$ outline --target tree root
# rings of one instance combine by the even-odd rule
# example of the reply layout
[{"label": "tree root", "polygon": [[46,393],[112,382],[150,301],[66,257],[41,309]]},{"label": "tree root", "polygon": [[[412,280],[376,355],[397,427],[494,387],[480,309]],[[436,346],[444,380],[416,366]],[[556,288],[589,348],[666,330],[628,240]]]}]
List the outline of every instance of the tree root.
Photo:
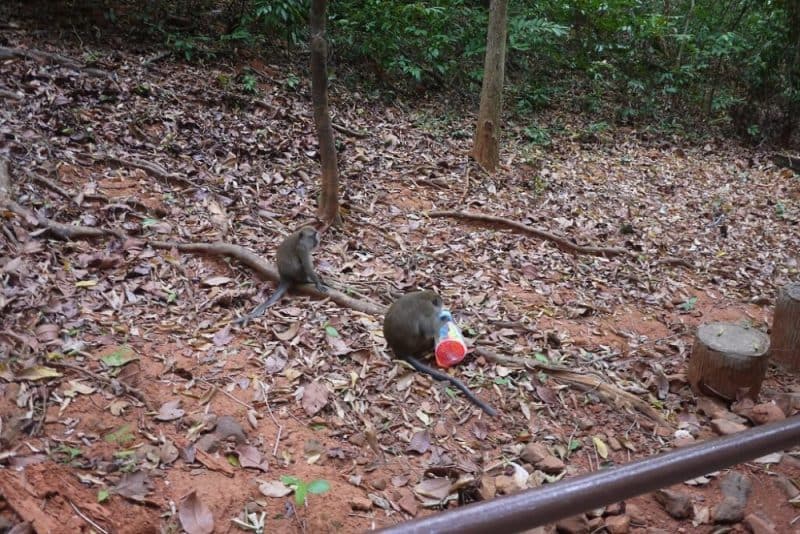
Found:
[{"label": "tree root", "polygon": [[168,182],[177,182],[197,189],[201,188],[200,184],[177,174],[169,172],[160,165],[156,163],[135,158],[131,159],[121,158],[107,154],[100,154],[93,156],[96,159],[100,159],[116,163],[124,166],[143,170],[152,176]]},{"label": "tree root", "polygon": [[506,218],[482,214],[456,211],[433,211],[426,214],[430,217],[451,217],[499,224],[555,243],[560,249],[573,254],[584,254],[609,257],[620,255],[635,257],[633,253],[623,248],[611,247],[602,247],[578,245],[572,242],[568,238]]},{"label": "tree root", "polygon": [[473,347],[474,353],[496,363],[521,367],[532,370],[542,369],[548,371],[558,379],[580,387],[585,390],[597,392],[606,402],[620,408],[632,409],[644,415],[656,423],[669,429],[674,429],[653,407],[635,395],[604,382],[601,378],[593,375],[574,372],[564,367],[545,363],[534,359],[506,356],[495,353],[483,347]]},{"label": "tree root", "polygon": [[113,74],[105,70],[89,67],[74,59],[57,54],[30,49],[0,47],[0,59],[17,57],[20,58],[32,59],[36,61],[46,61],[55,63],[65,67],[80,71],[97,78],[103,78],[116,83],[114,79]]},{"label": "tree root", "polygon": [[[496,363],[517,366],[532,370],[544,369],[566,382],[597,393],[608,402],[618,407],[634,409],[666,428],[672,428],[655,409],[637,396],[605,383],[599,378],[592,375],[580,374],[561,367],[533,360],[500,355],[481,347],[474,347],[474,353]],[[0,158],[0,208],[5,207],[30,223],[47,229],[55,236],[62,239],[91,239],[110,236],[123,240],[129,237],[121,230],[62,224],[45,217],[37,215],[8,198],[10,183],[7,162]],[[277,270],[255,253],[239,245],[221,242],[213,243],[186,243],[143,239],[145,243],[157,249],[175,249],[181,252],[229,257],[235,259],[261,276],[275,282],[279,280]],[[299,293],[321,298],[327,298],[340,305],[367,314],[379,316],[385,315],[387,306],[365,299],[355,299],[332,288],[326,293],[319,292],[312,283],[292,288]],[[108,379],[89,371],[68,364],[54,363],[59,366],[79,371],[103,381]],[[140,391],[120,383],[127,393],[146,403]],[[449,216],[451,212],[437,212]]]}]

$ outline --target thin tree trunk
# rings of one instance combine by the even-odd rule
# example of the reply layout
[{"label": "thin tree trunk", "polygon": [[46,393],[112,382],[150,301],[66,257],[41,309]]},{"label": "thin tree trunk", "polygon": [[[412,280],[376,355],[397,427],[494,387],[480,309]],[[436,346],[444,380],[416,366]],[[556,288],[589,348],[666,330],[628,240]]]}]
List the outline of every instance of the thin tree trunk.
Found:
[{"label": "thin tree trunk", "polygon": [[502,91],[504,80],[504,69],[506,53],[507,21],[507,8],[508,0],[492,0],[490,10],[487,38],[487,46],[485,58],[483,83],[481,93],[479,116],[471,154],[474,159],[484,168],[489,171],[493,171],[499,163],[499,148],[500,120],[502,108]]},{"label": "thin tree trunk", "polygon": [[318,213],[319,217],[327,227],[338,221],[339,213],[338,184],[338,168],[333,131],[329,112],[327,86],[328,82],[326,66],[327,50],[327,44],[325,40],[325,29],[327,0],[312,0],[310,11],[310,24],[311,34],[310,43],[311,57],[310,61],[311,75],[311,85],[314,119],[318,135],[322,175]]}]

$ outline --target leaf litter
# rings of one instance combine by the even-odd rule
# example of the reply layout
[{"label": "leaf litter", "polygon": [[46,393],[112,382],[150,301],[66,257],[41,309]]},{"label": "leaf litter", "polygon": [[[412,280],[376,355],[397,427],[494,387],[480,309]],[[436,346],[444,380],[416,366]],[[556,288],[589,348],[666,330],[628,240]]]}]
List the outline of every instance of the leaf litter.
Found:
[{"label": "leaf litter", "polygon": [[[140,237],[234,240],[270,260],[282,235],[312,213],[319,166],[306,89],[289,93],[274,79],[262,79],[261,92],[233,107],[207,68],[168,61],[149,71],[127,52],[97,49],[117,75],[116,88],[62,65],[13,60],[0,65],[6,81],[25,98],[0,111],[13,165],[15,194],[28,206],[48,206],[47,216],[68,224],[120,228],[132,234],[126,240],[53,241],[25,221],[9,219],[0,238],[0,344],[2,397],[1,463],[24,466],[31,488],[49,488],[66,479],[87,481],[69,488],[73,504],[106,526],[180,523],[187,532],[207,532],[252,508],[268,511],[274,528],[328,532],[332,521],[348,532],[398,520],[374,513],[367,519],[349,514],[348,501],[362,497],[405,518],[445,504],[485,498],[657,453],[675,442],[673,432],[616,404],[596,388],[560,381],[558,374],[470,357],[453,371],[503,412],[499,420],[484,420],[460,395],[388,358],[377,318],[292,293],[260,320],[238,330],[228,323],[248,310],[268,287],[246,270],[216,259],[152,249]],[[424,287],[439,290],[473,346],[563,367],[639,397],[695,440],[715,435],[683,375],[693,327],[708,320],[744,321],[765,329],[776,288],[796,278],[800,270],[798,180],[772,164],[767,154],[726,142],[703,145],[620,127],[604,142],[586,145],[567,135],[549,149],[529,147],[513,123],[504,132],[505,165],[492,177],[473,169],[465,207],[461,202],[470,140],[450,135],[473,128],[469,117],[445,123],[443,103],[421,99],[411,111],[351,95],[335,85],[331,88],[336,120],[372,133],[368,138],[337,137],[350,210],[343,227],[328,232],[315,256],[322,277],[387,304],[386,294]],[[568,237],[580,245],[625,248],[632,256],[572,255],[547,242],[489,222],[424,216],[433,210],[458,210],[497,215]],[[251,484],[253,470],[310,482],[324,479],[336,490],[315,496],[308,507],[285,515],[287,487],[276,481]],[[772,370],[764,383],[766,399],[797,391],[797,379]],[[651,528],[671,529],[676,525],[647,495],[632,502],[654,512]],[[581,118],[553,112],[539,117],[577,133],[585,126]],[[526,443],[544,447],[548,463],[537,466],[522,459]],[[65,528],[77,532],[86,522],[69,507],[57,511]],[[69,201],[18,169],[53,180],[72,195]],[[766,498],[771,518],[792,518],[778,498]],[[111,494],[98,509],[96,485],[105,484]],[[62,463],[45,459],[38,451],[59,449]],[[57,46],[66,56],[83,56],[61,41]],[[697,489],[712,499],[715,480]],[[750,466],[751,475],[767,480],[766,469]],[[143,407],[132,391],[141,392],[155,408]],[[346,483],[350,474],[363,478],[363,486]],[[772,457],[791,476],[797,469]],[[46,93],[66,106],[46,105]]]}]

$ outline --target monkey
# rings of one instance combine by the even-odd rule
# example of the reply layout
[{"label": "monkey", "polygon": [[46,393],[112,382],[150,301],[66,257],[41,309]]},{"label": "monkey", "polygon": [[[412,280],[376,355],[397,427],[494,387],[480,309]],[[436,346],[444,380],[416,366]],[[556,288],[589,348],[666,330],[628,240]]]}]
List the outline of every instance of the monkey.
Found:
[{"label": "monkey", "polygon": [[383,328],[384,337],[396,356],[408,362],[417,371],[428,374],[435,379],[449,382],[465,394],[469,400],[492,417],[498,413],[490,406],[478,398],[469,388],[456,378],[422,363],[417,357],[434,348],[434,337],[439,327],[447,321],[446,316],[442,316],[442,300],[434,291],[418,291],[405,294],[391,305],[384,319]]},{"label": "monkey", "polygon": [[291,286],[312,282],[319,291],[327,293],[328,289],[314,270],[311,259],[311,253],[320,243],[318,230],[310,226],[306,226],[287,236],[279,246],[277,250],[277,267],[279,275],[279,284],[275,292],[264,302],[259,305],[249,314],[237,320],[235,324],[240,324],[263,315],[267,308],[279,300]]}]

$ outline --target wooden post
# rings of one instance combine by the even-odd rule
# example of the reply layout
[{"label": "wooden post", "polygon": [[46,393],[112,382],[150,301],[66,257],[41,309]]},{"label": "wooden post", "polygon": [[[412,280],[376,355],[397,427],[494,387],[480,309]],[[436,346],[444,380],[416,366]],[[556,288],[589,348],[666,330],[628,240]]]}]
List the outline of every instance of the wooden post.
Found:
[{"label": "wooden post", "polygon": [[769,337],[761,331],[729,323],[708,323],[698,328],[689,363],[688,380],[696,394],[713,394],[728,400],[735,400],[743,395],[755,400],[757,398],[768,363]]},{"label": "wooden post", "polygon": [[771,333],[771,360],[790,371],[800,371],[800,283],[790,283],[782,288],[777,299]]}]

